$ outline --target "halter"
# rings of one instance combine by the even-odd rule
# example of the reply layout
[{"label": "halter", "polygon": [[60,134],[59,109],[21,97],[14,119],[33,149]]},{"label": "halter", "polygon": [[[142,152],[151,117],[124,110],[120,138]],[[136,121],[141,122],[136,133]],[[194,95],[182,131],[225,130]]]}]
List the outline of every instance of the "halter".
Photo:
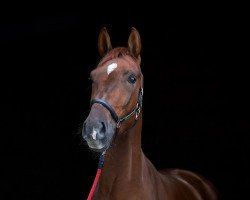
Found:
[{"label": "halter", "polygon": [[90,108],[94,103],[97,103],[101,105],[107,109],[110,113],[112,117],[116,123],[116,127],[117,129],[120,128],[121,124],[126,121],[132,116],[135,114],[136,115],[135,120],[136,122],[138,118],[141,111],[142,105],[143,89],[144,88],[140,87],[138,96],[138,100],[136,105],[132,112],[131,112],[125,116],[121,118],[119,118],[117,114],[110,104],[109,104],[105,101],[101,99],[95,99],[91,100],[90,104]]}]

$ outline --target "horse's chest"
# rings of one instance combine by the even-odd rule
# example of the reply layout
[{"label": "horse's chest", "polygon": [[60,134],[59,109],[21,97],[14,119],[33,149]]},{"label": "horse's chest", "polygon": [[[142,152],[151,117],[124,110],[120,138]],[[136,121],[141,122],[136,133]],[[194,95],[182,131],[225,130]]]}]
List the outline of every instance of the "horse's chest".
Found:
[{"label": "horse's chest", "polygon": [[156,196],[155,198],[155,193],[150,192],[153,190],[145,190],[142,185],[138,187],[133,187],[126,185],[124,187],[117,190],[113,190],[110,194],[108,200],[144,200],[157,200]]}]

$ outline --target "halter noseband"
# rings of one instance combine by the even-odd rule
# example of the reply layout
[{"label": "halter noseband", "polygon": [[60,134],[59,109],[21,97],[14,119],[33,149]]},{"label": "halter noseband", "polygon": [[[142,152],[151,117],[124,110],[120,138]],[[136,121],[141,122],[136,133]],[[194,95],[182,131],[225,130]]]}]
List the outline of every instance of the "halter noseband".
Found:
[{"label": "halter noseband", "polygon": [[120,128],[121,124],[129,119],[132,115],[136,114],[135,120],[137,120],[139,115],[141,111],[142,106],[143,88],[141,87],[139,91],[138,100],[136,105],[132,112],[131,112],[125,116],[121,118],[119,118],[115,111],[110,104],[109,104],[105,101],[101,99],[95,99],[91,100],[90,105],[90,107],[95,103],[101,104],[104,107],[109,111],[112,117],[116,123],[116,127],[117,129]]}]

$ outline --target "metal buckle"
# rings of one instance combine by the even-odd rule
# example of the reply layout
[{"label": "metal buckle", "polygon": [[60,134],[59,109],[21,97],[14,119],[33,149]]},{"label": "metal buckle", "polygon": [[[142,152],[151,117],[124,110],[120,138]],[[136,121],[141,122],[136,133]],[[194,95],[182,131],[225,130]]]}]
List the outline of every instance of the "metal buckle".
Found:
[{"label": "metal buckle", "polygon": [[121,123],[121,121],[119,120],[116,125],[117,130],[119,127],[120,129]]},{"label": "metal buckle", "polygon": [[138,105],[138,110],[136,111],[136,115],[135,120],[137,120],[140,114],[140,107]]}]

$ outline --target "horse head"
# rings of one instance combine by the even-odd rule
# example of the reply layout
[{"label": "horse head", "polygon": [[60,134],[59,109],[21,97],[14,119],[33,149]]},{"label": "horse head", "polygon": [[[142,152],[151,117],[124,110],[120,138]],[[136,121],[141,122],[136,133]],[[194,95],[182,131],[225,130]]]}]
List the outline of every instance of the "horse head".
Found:
[{"label": "horse head", "polygon": [[118,134],[124,134],[137,120],[140,114],[142,105],[143,85],[143,76],[141,72],[140,65],[141,60],[140,56],[141,48],[141,40],[138,31],[134,28],[132,28],[128,40],[127,47],[120,47],[112,48],[110,37],[105,27],[99,32],[98,43],[98,51],[102,58],[95,69],[90,74],[90,78],[92,81],[91,107],[89,115],[83,124],[82,134],[88,145],[91,150],[99,152],[103,152],[110,147],[117,133]]}]

